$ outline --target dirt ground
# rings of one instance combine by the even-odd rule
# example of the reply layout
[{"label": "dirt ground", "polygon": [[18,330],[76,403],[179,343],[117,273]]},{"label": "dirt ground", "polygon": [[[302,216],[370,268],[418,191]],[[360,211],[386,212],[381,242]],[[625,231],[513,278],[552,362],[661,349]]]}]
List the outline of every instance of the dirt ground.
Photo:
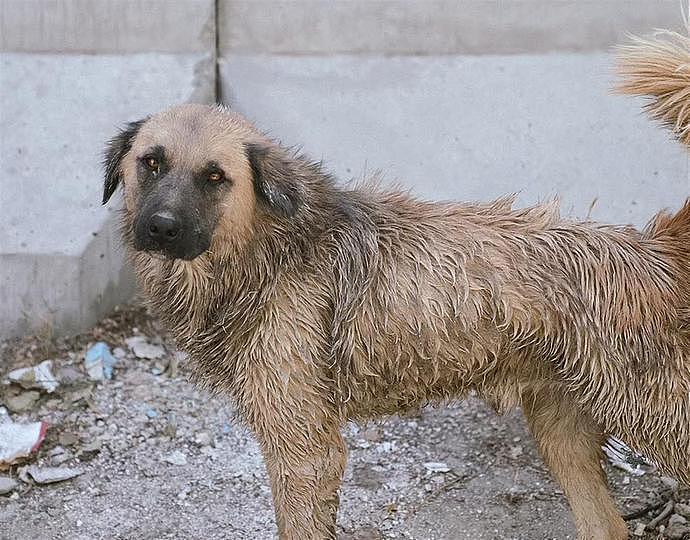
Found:
[{"label": "dirt ground", "polygon": [[[0,344],[0,378],[12,369],[52,359],[60,385],[54,393],[44,394],[24,412],[10,412],[13,422],[47,421],[50,426],[40,450],[27,461],[0,474],[17,480],[24,465],[80,467],[84,474],[66,481],[45,485],[20,481],[14,490],[0,497],[0,538],[4,540],[68,539],[270,539],[276,536],[266,475],[256,444],[249,433],[233,418],[233,404],[198,391],[186,379],[184,361],[174,369],[174,347],[143,307],[122,308],[84,335],[54,341],[48,334]],[[499,418],[479,400],[471,399],[443,408],[426,408],[416,417],[394,418],[364,426],[348,425],[345,431],[351,453],[344,483],[339,520],[340,538],[351,540],[400,539],[575,539],[574,529],[563,494],[545,470],[519,410]],[[683,538],[682,519],[690,494],[652,470],[638,477],[606,465],[613,492],[623,515],[654,507],[639,518],[628,521],[635,538]],[[96,341],[104,341],[121,357],[115,365],[113,380],[91,381],[83,369],[85,350]],[[138,358],[124,340],[133,336],[145,336],[155,350],[166,352],[161,359]],[[675,501],[675,532],[669,530],[668,517],[651,531],[642,532],[642,526],[652,520],[669,500]],[[0,385],[0,402],[18,394],[14,385]]]}]

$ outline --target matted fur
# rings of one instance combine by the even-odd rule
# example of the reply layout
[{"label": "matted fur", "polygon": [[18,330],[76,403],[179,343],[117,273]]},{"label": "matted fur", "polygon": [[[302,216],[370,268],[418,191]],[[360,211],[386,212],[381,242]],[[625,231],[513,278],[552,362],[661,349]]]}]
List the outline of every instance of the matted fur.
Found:
[{"label": "matted fur", "polygon": [[622,82],[618,88],[623,93],[653,97],[647,107],[652,117],[669,126],[683,144],[690,146],[690,38],[671,31],[659,31],[653,38],[633,38],[632,43],[619,48],[619,71],[622,77]]},{"label": "matted fur", "polygon": [[[575,515],[579,539],[626,539],[626,527],[609,496],[599,460],[606,433],[615,434],[659,463],[667,472],[686,482],[690,480],[690,296],[690,201],[674,216],[659,216],[644,234],[628,228],[562,220],[554,203],[513,210],[510,197],[486,204],[424,202],[404,193],[364,186],[352,191],[338,186],[319,166],[272,143],[236,114],[223,108],[185,104],[144,121],[118,165],[125,188],[124,237],[130,247],[140,195],[135,161],[152,143],[169,147],[176,167],[192,168],[209,157],[225,166],[233,180],[209,249],[193,261],[169,260],[130,250],[143,289],[183,350],[190,352],[195,380],[210,390],[232,396],[263,450],[271,483],[281,539],[334,538],[339,489],[347,453],[339,429],[345,422],[388,415],[431,402],[461,398],[473,389],[499,411],[521,404],[547,464],[562,486]],[[247,151],[257,145],[264,149],[248,158]]]}]

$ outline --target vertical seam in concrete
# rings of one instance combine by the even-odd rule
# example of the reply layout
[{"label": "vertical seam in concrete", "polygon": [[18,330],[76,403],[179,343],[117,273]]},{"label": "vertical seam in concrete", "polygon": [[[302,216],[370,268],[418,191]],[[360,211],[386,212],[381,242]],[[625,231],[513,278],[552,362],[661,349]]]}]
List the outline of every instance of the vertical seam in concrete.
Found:
[{"label": "vertical seam in concrete", "polygon": [[216,103],[222,103],[222,84],[220,75],[219,58],[220,39],[219,36],[220,27],[219,20],[219,2],[222,0],[214,0],[214,50],[213,57],[214,67],[213,65],[214,73],[214,98]]}]

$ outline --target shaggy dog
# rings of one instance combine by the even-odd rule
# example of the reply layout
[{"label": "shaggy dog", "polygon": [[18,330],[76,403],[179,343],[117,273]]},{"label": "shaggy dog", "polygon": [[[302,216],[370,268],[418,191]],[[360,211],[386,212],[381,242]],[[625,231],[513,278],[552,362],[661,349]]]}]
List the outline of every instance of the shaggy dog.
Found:
[{"label": "shaggy dog", "polygon": [[615,434],[681,480],[690,481],[690,201],[674,216],[658,215],[647,231],[563,220],[554,204],[515,210],[508,199],[482,204],[424,202],[403,193],[364,187],[352,191],[339,186],[321,167],[269,140],[239,115],[219,106],[181,105],[131,125],[112,140],[106,152],[105,203],[121,183],[124,187],[123,234],[143,289],[182,349],[190,352],[195,379],[210,390],[230,395],[261,446],[270,479],[280,539],[334,539],[338,497],[347,451],[339,429],[348,421],[378,417],[475,392],[500,411],[521,405],[547,465],[562,486],[573,511],[580,539],[627,539],[627,529],[610,498],[600,461],[606,434]]}]

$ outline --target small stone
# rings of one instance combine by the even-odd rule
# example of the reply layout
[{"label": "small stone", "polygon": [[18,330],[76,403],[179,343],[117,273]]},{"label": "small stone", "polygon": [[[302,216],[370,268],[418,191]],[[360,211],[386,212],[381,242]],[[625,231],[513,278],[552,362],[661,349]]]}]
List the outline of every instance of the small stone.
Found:
[{"label": "small stone", "polygon": [[677,514],[673,514],[669,520],[665,533],[668,538],[672,540],[682,540],[688,537],[685,535],[690,535],[690,526],[685,518]]},{"label": "small stone", "polygon": [[60,445],[65,446],[72,446],[78,443],[79,439],[78,435],[72,432],[67,431],[59,434],[58,439]]},{"label": "small stone", "polygon": [[623,480],[622,478],[622,483],[623,485],[627,485],[630,484],[630,477],[628,476],[624,476]]},{"label": "small stone", "polygon": [[181,351],[176,351],[172,356],[168,365],[168,375],[171,379],[177,377],[180,364],[187,360],[188,354]]},{"label": "small stone", "polygon": [[26,472],[37,484],[47,484],[65,481],[80,475],[84,473],[83,469],[62,467],[45,467],[31,466],[26,468]]},{"label": "small stone", "polygon": [[182,466],[187,464],[187,459],[185,454],[178,450],[176,450],[163,457],[162,460],[167,463],[174,465]]},{"label": "small stone", "polygon": [[665,476],[661,476],[660,479],[663,484],[669,489],[674,492],[678,489],[678,485],[679,485],[678,481],[672,478]]},{"label": "small stone", "polygon": [[168,437],[173,438],[177,435],[177,426],[176,415],[173,413],[169,413],[167,417],[167,421],[165,426],[163,430],[163,434]]},{"label": "small stone", "polygon": [[202,446],[208,446],[212,444],[213,440],[211,434],[205,431],[203,431],[196,434],[194,441],[197,445]]},{"label": "small stone", "polygon": [[680,515],[686,518],[686,519],[690,519],[690,504],[677,503],[675,506],[675,512]]},{"label": "small stone", "polygon": [[380,453],[386,453],[391,452],[394,448],[394,442],[384,441],[376,446],[376,451]]},{"label": "small stone", "polygon": [[446,473],[451,471],[450,467],[446,463],[442,462],[425,462],[424,466],[428,472],[433,473]]},{"label": "small stone", "polygon": [[375,443],[380,441],[382,437],[380,430],[376,428],[369,428],[362,432],[361,436],[364,440]]},{"label": "small stone", "polygon": [[84,376],[82,372],[71,366],[64,366],[57,370],[57,376],[61,383],[66,385],[70,385],[74,384],[83,379]]},{"label": "small stone", "polygon": [[40,397],[39,391],[31,391],[23,392],[13,396],[7,396],[4,400],[5,404],[10,411],[16,413],[25,412],[31,409],[36,403]]},{"label": "small stone", "polygon": [[165,351],[162,347],[149,343],[147,338],[143,336],[134,336],[126,339],[125,341],[136,357],[142,359],[156,359],[161,358],[165,355]]},{"label": "small stone", "polygon": [[0,476],[0,496],[11,492],[18,486],[18,482],[13,479],[8,477]]},{"label": "small stone", "polygon": [[113,355],[118,359],[122,359],[126,357],[127,355],[126,351],[122,348],[121,347],[117,347],[113,349]]},{"label": "small stone", "polygon": [[522,455],[523,453],[523,447],[520,445],[516,445],[511,448],[510,452],[511,458],[516,459]]},{"label": "small stone", "polygon": [[646,525],[643,523],[638,523],[635,528],[633,534],[633,535],[638,537],[642,537],[645,535],[645,531]]},{"label": "small stone", "polygon": [[158,415],[158,413],[152,408],[150,408],[146,410],[146,413],[145,413],[148,418],[153,419],[157,417]]}]

